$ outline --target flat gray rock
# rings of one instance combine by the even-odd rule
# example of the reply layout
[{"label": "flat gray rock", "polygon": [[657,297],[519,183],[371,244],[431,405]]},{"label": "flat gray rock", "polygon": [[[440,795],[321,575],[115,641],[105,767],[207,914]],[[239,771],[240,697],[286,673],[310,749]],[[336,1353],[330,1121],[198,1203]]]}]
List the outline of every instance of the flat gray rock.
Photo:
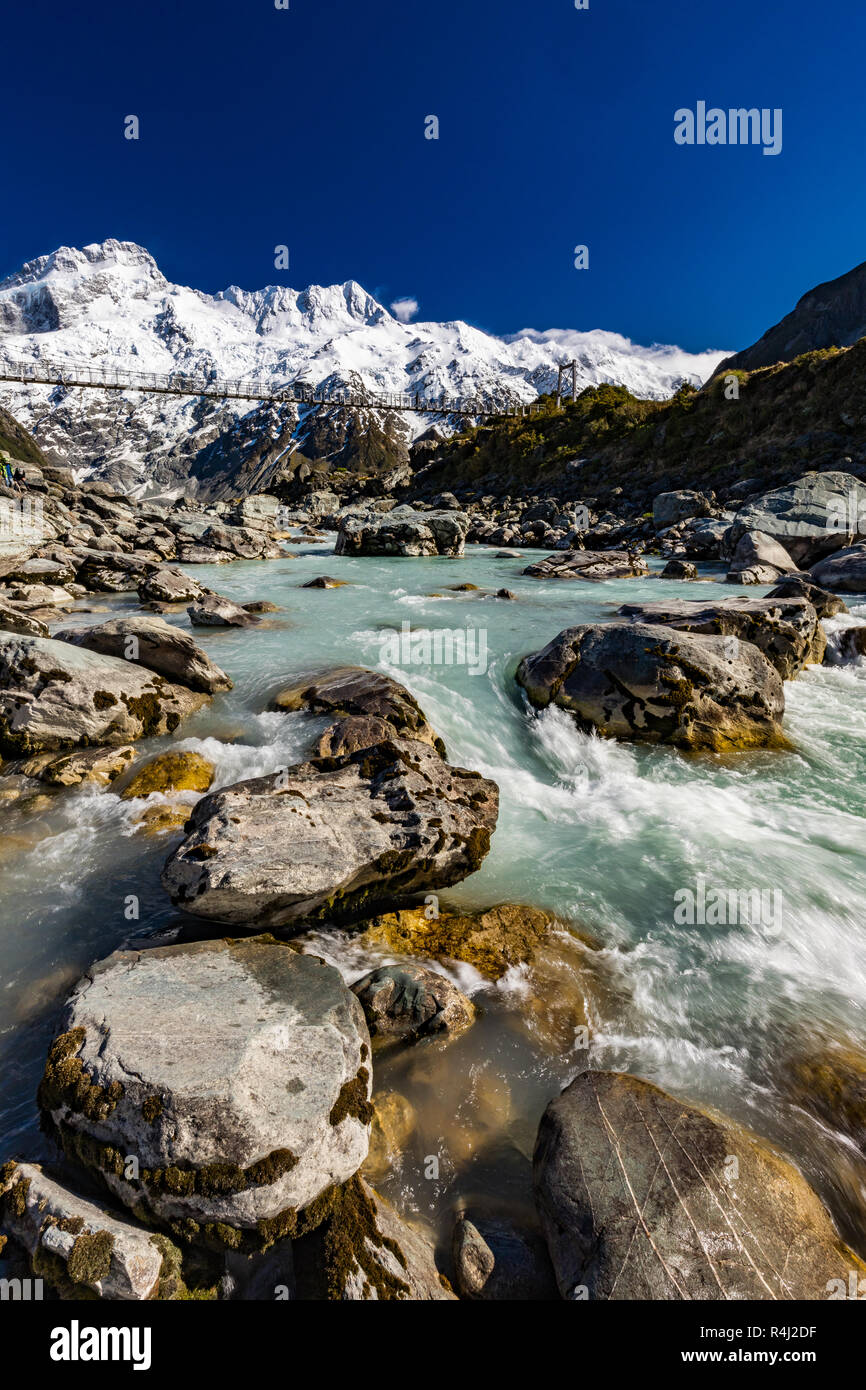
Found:
[{"label": "flat gray rock", "polygon": [[[334,968],[269,937],[239,941],[216,941],[114,954],[88,971],[66,1006],[59,1039],[52,1045],[39,1097],[68,1154],[99,1173],[114,1195],[132,1209],[141,1206],[163,1224],[194,1222],[203,1228],[221,1222],[264,1243],[293,1232],[296,1217],[330,1187],[354,1175],[368,1152],[371,1077],[368,1033],[361,1007]],[[122,1156],[135,1155],[140,1168],[137,1182],[127,1174]],[[219,1232],[203,1231],[202,1238],[219,1241]]]},{"label": "flat gray rock", "polygon": [[630,1075],[585,1071],[547,1108],[540,1124],[534,1158],[536,1200],[562,1297],[569,1300],[825,1300],[838,1279],[846,1289],[851,1271],[862,1277],[866,1267],[841,1241],[819,1199],[796,1168],[743,1129],[705,1113]]},{"label": "flat gray rock", "polygon": [[206,697],[178,684],[170,684],[159,675],[134,663],[96,653],[57,640],[0,633],[0,753],[11,758],[41,751],[66,751],[81,745],[98,744],[121,745],[146,737],[174,732],[184,718],[203,705]]},{"label": "flat gray rock", "polygon": [[56,634],[56,638],[93,651],[123,659],[145,667],[192,689],[211,694],[231,689],[232,681],[207,655],[188,633],[159,617],[136,616],[115,619],[93,626],[63,629]]},{"label": "flat gray rock", "polygon": [[563,550],[555,553],[526,567],[522,573],[529,576],[546,579],[579,580],[586,582],[602,582],[606,580],[644,575],[648,572],[648,566],[643,559],[626,551]]},{"label": "flat gray rock", "polygon": [[220,790],[198,801],[190,817],[191,831],[166,864],[161,881],[175,904],[196,915],[238,925],[284,925],[307,920],[341,920],[404,897],[452,885],[477,869],[488,851],[498,812],[498,788],[475,772],[450,766],[422,742],[393,739],[342,758],[320,759]]}]

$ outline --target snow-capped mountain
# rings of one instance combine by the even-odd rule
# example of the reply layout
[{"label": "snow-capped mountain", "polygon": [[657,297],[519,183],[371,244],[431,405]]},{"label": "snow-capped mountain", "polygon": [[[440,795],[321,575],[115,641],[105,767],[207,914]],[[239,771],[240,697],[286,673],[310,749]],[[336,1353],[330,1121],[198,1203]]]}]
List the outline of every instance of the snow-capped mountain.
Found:
[{"label": "snow-capped mountain", "polygon": [[[686,379],[700,385],[725,355],[722,351],[691,355],[673,346],[638,347],[619,335],[602,331],[528,330],[500,339],[462,322],[408,323],[394,316],[355,282],[299,291],[277,285],[250,292],[233,286],[215,296],[168,282],[144,247],[111,239],[79,249],[64,247],[30,262],[0,283],[0,360],[7,362],[46,360],[125,367],[135,370],[262,379],[277,384],[301,380],[315,387],[366,389],[482,401],[493,408],[530,400],[556,386],[557,363],[577,359],[579,387],[607,382],[623,384],[638,396],[665,399]],[[240,486],[266,486],[278,469],[293,470],[295,459],[320,460],[358,472],[378,472],[406,460],[409,445],[433,425],[446,430],[456,425],[439,417],[272,403],[250,408],[248,403],[3,383],[0,402],[33,431],[44,451],[58,462],[89,470],[137,491],[189,490],[215,494]]]}]

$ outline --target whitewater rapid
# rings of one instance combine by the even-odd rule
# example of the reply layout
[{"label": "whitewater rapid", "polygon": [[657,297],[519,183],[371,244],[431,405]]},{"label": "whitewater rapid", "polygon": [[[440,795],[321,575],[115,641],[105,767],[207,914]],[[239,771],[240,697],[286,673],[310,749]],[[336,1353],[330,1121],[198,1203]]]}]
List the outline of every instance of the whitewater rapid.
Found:
[{"label": "whitewater rapid", "polygon": [[[621,744],[581,734],[563,711],[530,712],[512,678],[518,661],[569,625],[612,618],[621,602],[664,597],[729,597],[739,590],[708,581],[676,586],[653,577],[589,585],[537,581],[521,575],[527,560],[496,559],[494,550],[474,546],[460,559],[356,559],[334,556],[329,545],[292,543],[295,559],[194,568],[197,579],[238,600],[267,599],[280,606],[254,630],[195,630],[196,639],[232,677],[236,687],[183,725],[174,743],[200,752],[216,766],[216,787],[274,771],[306,757],[325,723],[306,715],[265,712],[274,693],[300,672],[349,663],[382,668],[409,688],[446,744],[450,761],[482,771],[500,785],[501,811],[490,854],[477,874],[442,896],[443,905],[482,907],[511,900],[548,908],[563,926],[543,978],[520,966],[493,985],[470,966],[439,963],[482,1008],[478,1024],[449,1049],[414,1049],[376,1065],[376,1088],[406,1095],[418,1113],[419,1159],[438,1156],[439,1178],[423,1178],[423,1162],[394,1170],[382,1184],[406,1209],[443,1217],[465,1184],[525,1197],[533,1138],[543,1106],[577,1071],[589,1066],[628,1070],[748,1124],[787,1151],[823,1192],[847,1237],[861,1244],[866,1195],[850,1139],[804,1111],[790,1082],[791,1059],[830,1042],[863,1038],[866,1004],[866,661],[813,668],[785,686],[790,750],[714,756]],[[0,856],[0,1159],[46,1157],[33,1099],[59,1006],[73,981],[92,961],[130,943],[173,940],[183,924],[159,885],[159,871],[176,838],[145,836],[137,824],[143,804],[85,787],[5,813]],[[466,666],[396,664],[393,637],[408,618],[415,632],[444,628],[485,633],[486,669],[472,676]],[[712,891],[764,893],[780,910],[755,921],[677,920],[677,902]],[[353,981],[388,953],[361,946],[343,931],[319,931],[308,942]],[[133,596],[82,601],[84,623],[134,608]],[[851,598],[851,615],[827,622],[832,651],[841,627],[866,621],[866,598]],[[302,589],[303,582],[324,572],[346,582],[335,590]],[[588,1044],[567,1010],[590,1021]],[[503,585],[517,593],[514,603],[491,596]],[[467,581],[480,588],[459,593],[450,587]]]}]

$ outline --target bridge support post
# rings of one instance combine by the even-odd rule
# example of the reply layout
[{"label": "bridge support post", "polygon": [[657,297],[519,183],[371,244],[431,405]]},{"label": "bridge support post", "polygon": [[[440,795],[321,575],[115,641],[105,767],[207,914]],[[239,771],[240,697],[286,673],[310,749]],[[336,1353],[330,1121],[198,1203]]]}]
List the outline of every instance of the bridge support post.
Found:
[{"label": "bridge support post", "polygon": [[572,401],[576,400],[577,392],[577,379],[576,374],[577,364],[575,358],[570,362],[560,364],[558,368],[558,378],[556,403],[557,409],[561,409],[564,386],[570,377],[571,395]]}]

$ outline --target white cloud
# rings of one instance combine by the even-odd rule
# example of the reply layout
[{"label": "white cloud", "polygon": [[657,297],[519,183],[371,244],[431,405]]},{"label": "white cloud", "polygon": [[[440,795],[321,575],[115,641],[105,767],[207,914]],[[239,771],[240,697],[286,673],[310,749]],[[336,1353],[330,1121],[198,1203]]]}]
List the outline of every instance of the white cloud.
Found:
[{"label": "white cloud", "polygon": [[630,358],[643,365],[655,366],[664,371],[703,381],[708,380],[720,362],[736,349],[709,349],[697,352],[690,352],[675,345],[653,343],[649,346],[641,346],[620,334],[604,330],[585,331],[561,329],[538,330],[526,327],[518,333],[502,336],[505,343],[518,346],[527,341],[547,348],[559,348],[579,362],[602,364],[607,356],[621,360]]},{"label": "white cloud", "polygon": [[407,324],[417,313],[419,308],[419,304],[417,300],[411,297],[405,297],[396,300],[390,304],[390,309],[393,315],[400,321]]}]

